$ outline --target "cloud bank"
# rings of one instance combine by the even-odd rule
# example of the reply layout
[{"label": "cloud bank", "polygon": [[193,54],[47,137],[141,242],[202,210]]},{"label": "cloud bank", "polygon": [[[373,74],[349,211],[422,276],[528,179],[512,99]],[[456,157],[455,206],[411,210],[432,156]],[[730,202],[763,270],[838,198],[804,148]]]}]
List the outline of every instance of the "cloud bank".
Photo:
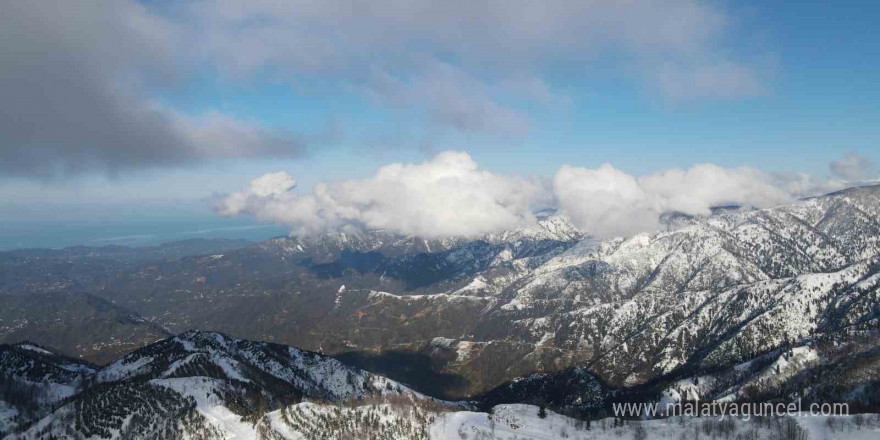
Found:
[{"label": "cloud bank", "polygon": [[615,168],[610,164],[605,164],[596,169],[592,169],[564,166],[555,175],[553,189],[560,207],[580,226],[592,234],[602,237],[621,236],[659,229],[660,215],[666,212],[679,212],[692,215],[708,215],[712,207],[728,205],[746,205],[756,207],[767,207],[793,201],[795,195],[781,187],[772,177],[752,168],[726,168],[711,164],[698,164],[686,170],[672,169],[638,177],[627,174]]},{"label": "cloud bank", "polygon": [[554,205],[577,225],[595,236],[605,238],[658,230],[662,213],[674,211],[694,215],[708,215],[713,207],[735,204],[762,208],[792,202],[798,197],[836,190],[847,185],[844,181],[822,179],[804,174],[771,174],[749,167],[727,168],[712,164],[701,164],[685,169],[669,169],[643,176],[633,176],[607,163],[595,169],[565,165],[558,170],[549,186],[536,179],[494,174],[479,167],[467,153],[447,151],[419,164],[396,163],[381,167],[372,178],[319,183],[310,194],[294,195],[296,180],[285,172],[269,173],[253,180],[246,189],[217,198],[214,210],[225,216],[248,214],[262,220],[289,226],[293,235],[305,235],[351,229],[386,229],[400,234],[427,237],[465,236],[472,237],[534,223],[534,209]]},{"label": "cloud bank", "polygon": [[294,235],[311,234],[344,229],[386,229],[403,234],[427,237],[461,236],[470,237],[478,234],[498,231],[534,222],[534,204],[543,200],[543,189],[539,182],[518,177],[496,175],[482,169],[465,153],[448,151],[440,154],[425,162],[417,164],[392,164],[381,167],[372,178],[317,184],[311,194],[295,195],[289,191],[295,186],[295,179],[283,172],[267,174],[252,181],[247,188],[220,198],[215,205],[216,211],[222,215],[252,214],[259,219],[290,226]]}]

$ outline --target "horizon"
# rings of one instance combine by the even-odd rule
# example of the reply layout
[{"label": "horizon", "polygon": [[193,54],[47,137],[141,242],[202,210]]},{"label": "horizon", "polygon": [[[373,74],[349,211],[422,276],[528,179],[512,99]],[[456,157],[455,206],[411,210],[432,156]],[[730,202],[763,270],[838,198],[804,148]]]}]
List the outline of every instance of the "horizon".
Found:
[{"label": "horizon", "polygon": [[[206,209],[203,216],[197,216],[188,219],[164,220],[157,225],[141,222],[121,222],[99,225],[87,221],[82,223],[63,221],[68,230],[54,234],[46,234],[44,231],[53,229],[63,223],[50,221],[41,224],[40,232],[36,234],[21,234],[33,229],[33,223],[17,224],[13,222],[6,223],[8,228],[0,232],[0,252],[39,249],[61,250],[74,247],[89,247],[98,248],[110,246],[119,246],[132,248],[153,247],[199,239],[209,240],[216,239],[243,240],[253,243],[284,237],[296,238],[285,227],[248,218],[219,218]],[[856,184],[825,193],[802,197],[798,201],[826,195],[831,195],[854,188],[873,186],[880,186],[880,180]],[[730,208],[756,208],[737,204],[710,205],[711,210]],[[556,207],[551,206],[537,209],[533,212],[538,219],[538,214],[553,210],[553,215],[559,215]],[[130,231],[131,235],[121,235],[117,232],[108,236],[108,228],[118,231]],[[677,211],[667,211],[662,214],[680,213]],[[375,230],[363,230],[367,233]],[[205,228],[207,222],[210,227]]]},{"label": "horizon", "polygon": [[880,428],[880,2],[672,0],[0,0],[0,440],[164,439],[235,440],[585,440],[874,440]]},{"label": "horizon", "polygon": [[[582,227],[606,236],[656,228],[656,214],[670,209],[697,214],[716,204],[737,203],[769,206],[879,178],[880,90],[874,84],[880,65],[870,54],[880,50],[871,16],[880,9],[876,2],[859,2],[845,8],[818,1],[775,4],[692,0],[591,3],[551,2],[533,10],[534,18],[502,13],[505,8],[419,2],[406,6],[393,2],[363,7],[343,3],[287,4],[211,1],[182,5],[164,2],[128,0],[89,4],[16,1],[5,9],[0,84],[8,103],[0,115],[0,220],[19,229],[0,237],[2,249],[39,242],[40,227],[52,235],[65,221],[51,222],[61,212],[87,241],[142,235],[185,234],[207,228],[275,225],[297,235],[353,227],[386,227],[403,234],[469,235],[500,230],[529,219],[529,211],[554,203]],[[175,230],[136,231],[135,214]],[[86,232],[88,223],[104,224],[112,219],[119,235]],[[254,194],[250,182],[270,174],[278,181]],[[718,187],[718,195],[694,189],[701,186]],[[618,225],[637,216],[645,220]]]}]

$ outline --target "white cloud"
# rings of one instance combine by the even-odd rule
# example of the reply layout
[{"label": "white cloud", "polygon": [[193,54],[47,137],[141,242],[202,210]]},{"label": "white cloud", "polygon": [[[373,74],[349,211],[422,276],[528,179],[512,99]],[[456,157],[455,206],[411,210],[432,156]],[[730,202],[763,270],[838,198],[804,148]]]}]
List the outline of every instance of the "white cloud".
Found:
[{"label": "white cloud", "polygon": [[395,163],[381,167],[372,178],[319,183],[309,194],[294,194],[295,180],[285,172],[270,173],[253,180],[247,189],[223,196],[214,207],[222,215],[251,214],[260,219],[290,226],[294,235],[305,235],[347,229],[386,229],[402,234],[429,237],[462,236],[471,237],[529,224],[534,221],[533,210],[553,203],[578,226],[598,237],[626,236],[658,229],[661,214],[674,211],[695,215],[708,215],[713,207],[733,204],[757,207],[767,207],[794,201],[798,197],[841,189],[843,182],[823,180],[804,174],[769,174],[750,167],[727,168],[712,164],[701,164],[685,169],[669,169],[642,176],[631,175],[608,164],[592,169],[567,165],[560,168],[549,187],[534,179],[494,174],[480,169],[467,153],[447,151],[419,164]]},{"label": "white cloud", "polygon": [[553,190],[558,203],[558,207],[580,227],[594,235],[603,237],[607,236],[626,235],[640,231],[648,231],[656,229],[660,207],[656,200],[649,195],[635,177],[618,170],[609,164],[605,164],[596,169],[592,169],[564,166],[556,173],[553,183]]},{"label": "white cloud", "polygon": [[[284,171],[280,172],[268,173],[252,180],[247,188],[227,195],[214,206],[217,213],[223,216],[231,216],[240,214],[248,211],[260,205],[262,201],[277,198],[296,186],[296,180]],[[260,215],[257,211],[253,213]]]},{"label": "white cloud", "polygon": [[848,182],[838,179],[830,179],[822,178],[802,172],[775,172],[768,175],[775,186],[780,188],[793,196],[798,198],[807,197],[830,193],[845,188]]},{"label": "white cloud", "polygon": [[747,167],[726,168],[713,164],[698,164],[686,170],[674,169],[659,172],[639,178],[641,185],[653,196],[660,200],[662,211],[676,211],[696,215],[708,215],[711,207],[732,204],[748,205],[758,207],[772,206],[793,200],[791,194],[776,186],[768,175],[756,169]]},{"label": "white cloud", "polygon": [[829,164],[829,168],[834,175],[849,181],[856,181],[871,178],[870,174],[872,170],[872,164],[869,158],[862,156],[855,152],[850,152]]},{"label": "white cloud", "polygon": [[[737,36],[730,11],[709,0],[552,0],[537,2],[526,0],[451,0],[440,2],[428,0],[390,0],[362,3],[341,0],[255,1],[215,0],[196,2],[174,11],[195,30],[189,39],[203,57],[231,77],[240,77],[268,71],[281,80],[306,77],[330,78],[378,93],[386,93],[381,102],[405,103],[424,110],[430,120],[460,129],[509,132],[513,125],[520,131],[524,125],[515,107],[493,98],[493,85],[536,77],[524,95],[543,105],[551,95],[540,89],[541,72],[559,63],[586,71],[598,59],[627,76],[633,72],[649,89],[674,100],[752,96],[765,90],[765,77],[752,60],[731,53],[729,42]],[[374,74],[375,70],[393,78],[398,87],[376,87]],[[463,74],[451,79],[448,72],[437,72],[436,65],[456,66]],[[737,38],[737,46],[748,46],[746,38]]]},{"label": "white cloud", "polygon": [[673,101],[686,101],[705,98],[728,99],[758,96],[765,92],[765,86],[762,82],[762,74],[753,66],[745,65],[725,60],[718,62],[695,62],[691,60],[683,64],[665,63],[646,69],[646,77],[664,96]]},{"label": "white cloud", "polygon": [[670,169],[639,177],[630,175],[606,163],[597,169],[592,169],[564,166],[555,175],[553,188],[559,207],[579,226],[599,237],[625,236],[658,229],[660,214],[674,211],[695,215],[708,215],[713,207],[733,204],[757,207],[767,207],[789,202],[809,191],[838,188],[834,182],[822,182],[804,175],[771,175],[749,167],[727,168],[712,164],[696,165],[686,170]]},{"label": "white cloud", "polygon": [[454,55],[467,65],[478,64],[488,68],[534,67],[534,63],[556,57],[575,55],[578,60],[610,48],[644,58],[667,55],[696,60],[709,54],[722,57],[718,41],[728,36],[730,24],[729,14],[715,3],[703,0],[600,0],[596,1],[552,0],[538,3],[527,0],[452,0],[441,2],[426,0],[389,0],[366,3],[353,3],[345,0],[255,1],[215,0],[195,3],[189,6],[187,17],[199,24],[199,42],[204,43],[216,61],[233,70],[254,70],[268,65],[293,71],[337,71],[362,63],[371,64],[378,56],[399,63],[414,54],[437,53]]},{"label": "white cloud", "polygon": [[288,191],[296,183],[287,173],[271,173],[254,180],[247,189],[225,196],[216,203],[215,208],[222,215],[252,214],[260,219],[290,226],[293,234],[310,234],[349,228],[388,229],[399,233],[427,237],[460,236],[472,237],[479,234],[498,231],[534,222],[533,204],[545,198],[544,190],[538,182],[522,178],[497,175],[480,169],[467,153],[449,151],[440,154],[425,162],[417,164],[392,164],[381,167],[372,178],[316,184],[311,194],[297,195]]},{"label": "white cloud", "polygon": [[292,189],[296,186],[296,180],[286,172],[276,172],[274,173],[268,173],[260,177],[255,179],[250,182],[249,192],[258,197],[267,197],[278,196]]},{"label": "white cloud", "polygon": [[484,131],[508,134],[522,134],[528,130],[529,121],[526,115],[501,104],[488,92],[489,87],[460,69],[446,63],[430,61],[425,64],[418,76],[410,79],[396,77],[386,72],[374,71],[373,76],[366,88],[368,95],[378,101],[410,110],[414,108],[422,110],[434,120],[441,122],[462,131]]}]

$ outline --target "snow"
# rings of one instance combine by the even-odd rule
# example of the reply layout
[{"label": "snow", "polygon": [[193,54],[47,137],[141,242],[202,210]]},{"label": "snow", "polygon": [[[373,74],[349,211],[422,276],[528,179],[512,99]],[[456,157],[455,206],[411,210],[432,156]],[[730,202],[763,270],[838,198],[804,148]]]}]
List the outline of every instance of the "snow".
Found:
[{"label": "snow", "polygon": [[434,347],[449,349],[456,340],[442,337],[436,337],[431,340],[431,346]]},{"label": "snow", "polygon": [[16,347],[21,348],[27,350],[33,351],[38,353],[47,355],[51,355],[53,354],[49,351],[33,345],[24,343],[26,344],[20,344]]},{"label": "snow", "polygon": [[49,403],[53,403],[58,402],[68,397],[72,396],[77,393],[77,388],[73,386],[53,383],[49,383],[49,387],[46,394],[43,397],[44,401]]},{"label": "snow", "polygon": [[8,432],[12,427],[16,425],[13,418],[19,414],[18,410],[9,406],[5,401],[0,400],[0,432]]},{"label": "snow", "polygon": [[[866,426],[862,429],[855,429],[854,424],[854,416],[834,416],[834,421],[839,427],[831,429],[828,425],[828,420],[832,416],[807,416],[795,418],[801,426],[808,431],[810,440],[834,439],[857,440],[875,440],[880,438],[880,425]],[[867,414],[861,416],[876,424],[880,419],[880,414]]]},{"label": "snow", "polygon": [[86,375],[93,374],[96,370],[88,365],[82,364],[70,364],[66,363],[64,364],[60,364],[59,367],[65,370],[75,373],[86,374]]},{"label": "snow", "polygon": [[162,376],[167,377],[173,375],[177,369],[189,363],[194,359],[202,355],[198,353],[194,353],[189,355],[182,359],[177,360],[170,364],[167,369],[163,372]]},{"label": "snow", "polygon": [[512,300],[502,306],[501,305],[501,310],[521,310],[526,307],[520,299],[512,299]]},{"label": "snow", "polygon": [[221,367],[224,372],[229,378],[245,382],[249,382],[248,379],[241,375],[240,371],[239,362],[236,361],[225,356],[215,354],[212,360],[215,364]]},{"label": "snow", "polygon": [[203,377],[190,377],[186,378],[156,379],[149,381],[152,384],[169,388],[183,395],[192,397],[196,403],[196,410],[207,418],[208,422],[223,430],[227,439],[257,439],[256,433],[252,424],[242,421],[240,416],[234,413],[224,406],[221,401],[213,391],[222,387],[222,381],[215,379]]},{"label": "snow", "polygon": [[[538,418],[538,406],[514,404],[496,406],[490,420],[488,413],[462,411],[443,414],[429,427],[429,437],[433,440],[453,440],[491,438],[502,440],[558,440],[571,439],[616,440],[633,438],[636,429],[643,428],[647,439],[666,439],[675,440],[692,437],[696,429],[703,429],[703,424],[714,424],[716,430],[713,436],[706,435],[705,438],[726,438],[718,436],[718,418],[672,418],[640,421],[628,421],[624,426],[614,427],[613,419],[592,420],[589,430],[582,422],[546,410],[546,418]],[[836,427],[830,430],[827,421],[829,417],[799,414],[791,418],[809,433],[809,440],[872,440],[880,437],[880,415],[868,414],[862,416],[865,421],[861,429],[856,426],[852,416],[834,416]],[[778,425],[783,419],[771,420],[765,425],[758,424],[755,419],[733,418],[733,432],[728,438],[753,438],[757,440],[770,440],[778,438]]]},{"label": "snow", "polygon": [[531,405],[513,404],[495,406],[491,420],[488,413],[463,411],[447,413],[440,416],[429,428],[429,437],[433,440],[460,440],[464,438],[494,438],[500,440],[517,439],[551,440],[564,438],[562,433],[573,433],[574,420],[547,410],[545,419],[538,417],[539,408]]},{"label": "snow", "polygon": [[98,382],[109,382],[127,378],[137,374],[141,369],[143,367],[151,363],[154,359],[150,356],[147,356],[138,358],[134,361],[128,363],[126,358],[115,362],[106,367],[99,372],[97,378]]},{"label": "snow", "polygon": [[473,348],[481,343],[470,341],[460,341],[456,347],[456,351],[457,355],[456,360],[458,362],[464,362],[470,359]]},{"label": "snow", "polygon": [[467,285],[458,290],[453,293],[456,295],[460,295],[466,293],[466,292],[479,291],[488,287],[486,280],[481,276],[477,276]]},{"label": "snow", "polygon": [[489,301],[491,299],[477,296],[459,295],[452,295],[444,293],[423,295],[396,295],[388,292],[380,291],[370,291],[369,298],[373,299],[380,298],[386,298],[406,301],[425,300],[436,300],[436,299],[453,301],[458,300]]},{"label": "snow", "polygon": [[[731,418],[732,432],[727,437],[718,435],[720,423],[717,417],[692,418],[682,417],[637,421],[627,421],[625,425],[615,427],[612,418],[593,420],[588,428],[585,422],[546,410],[545,417],[539,417],[540,410],[537,406],[521,404],[498,405],[489,413],[466,411],[427,411],[410,407],[406,404],[376,401],[359,406],[351,406],[305,402],[267,413],[261,420],[247,422],[224,405],[219,396],[226,384],[223,380],[203,377],[152,379],[150,384],[167,388],[194,400],[198,412],[228,440],[256,440],[260,438],[273,438],[279,440],[301,440],[308,437],[285,421],[285,411],[295,411],[298,415],[309,419],[308,426],[320,427],[325,418],[340,414],[358,417],[368,411],[381,415],[380,423],[390,425],[404,420],[412,424],[426,419],[428,439],[433,440],[491,439],[502,440],[616,440],[633,438],[637,429],[643,429],[647,439],[671,439],[690,438],[696,430],[703,431],[705,424],[712,424],[717,433],[704,438],[751,438],[755,440],[772,440],[778,438],[780,426],[785,419]],[[862,423],[857,425],[855,416],[834,416],[831,425],[827,416],[812,416],[802,413],[791,418],[809,433],[809,440],[872,440],[880,436],[880,415],[870,414],[860,416]],[[35,434],[51,426],[57,436],[60,426],[49,416],[36,423],[23,438],[36,438]],[[15,410],[0,402],[0,427],[16,414]],[[72,404],[59,409],[58,418],[71,409]],[[396,440],[412,440],[398,435],[389,438]]]}]

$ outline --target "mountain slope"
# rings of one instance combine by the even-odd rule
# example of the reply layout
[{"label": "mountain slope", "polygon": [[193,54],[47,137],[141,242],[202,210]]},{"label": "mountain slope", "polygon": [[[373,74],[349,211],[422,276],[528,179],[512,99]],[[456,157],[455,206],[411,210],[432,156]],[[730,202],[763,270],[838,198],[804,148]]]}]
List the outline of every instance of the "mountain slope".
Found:
[{"label": "mountain slope", "polygon": [[[44,402],[36,416],[52,412],[10,438],[35,439],[51,436],[67,438],[164,438],[168,436],[190,438],[223,438],[236,429],[245,429],[249,420],[253,426],[266,412],[304,400],[339,402],[387,396],[413,400],[432,400],[401,384],[347,365],[326,356],[281,345],[235,339],[219,333],[189,332],[146,346],[98,370],[86,366],[66,370],[53,364],[42,365],[28,360],[42,356],[56,361],[60,358],[47,351],[25,358],[35,348],[7,347],[0,353],[4,375],[11,374],[27,378],[42,376],[53,385],[58,374],[70,390],[63,398]],[[19,425],[27,425],[27,420],[19,420]]]},{"label": "mountain slope", "polygon": [[28,293],[0,294],[0,342],[34,341],[46,346],[56,348],[68,355],[81,357],[92,362],[105,363],[117,358],[122,354],[167,336],[165,330],[135,314],[94,295],[83,292],[54,292],[50,293]]},{"label": "mountain slope", "polygon": [[[283,343],[331,354],[425,388],[442,383],[446,399],[478,395],[522,376],[584,367],[611,386],[633,386],[692,375],[693,371],[728,367],[777,350],[806,345],[834,335],[876,331],[878,324],[878,258],[880,247],[880,185],[851,189],[769,209],[723,208],[707,216],[666,215],[664,231],[599,241],[572,227],[563,216],[545,212],[536,226],[470,240],[455,238],[428,240],[377,231],[276,239],[221,254],[146,263],[108,278],[96,276],[88,291],[176,333],[191,328],[219,330],[239,337]],[[414,369],[399,365],[402,358],[431,370],[419,384]]]},{"label": "mountain slope", "polygon": [[5,411],[0,412],[0,436],[26,424],[31,420],[41,417],[65,400],[73,396],[86,381],[95,374],[96,368],[84,362],[55,354],[45,348],[28,342],[11,345],[0,345],[0,402],[0,406],[5,407]]}]

